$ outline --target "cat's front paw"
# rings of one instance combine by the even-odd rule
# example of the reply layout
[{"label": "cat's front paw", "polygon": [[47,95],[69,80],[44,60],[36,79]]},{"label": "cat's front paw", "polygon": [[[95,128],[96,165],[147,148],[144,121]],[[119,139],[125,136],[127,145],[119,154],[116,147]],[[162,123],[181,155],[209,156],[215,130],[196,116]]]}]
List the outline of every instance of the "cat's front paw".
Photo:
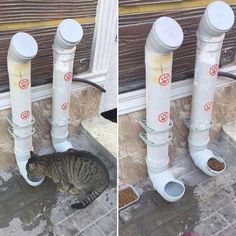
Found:
[{"label": "cat's front paw", "polygon": [[58,190],[63,193],[63,192],[67,192],[69,190],[70,186],[68,185],[64,185]]},{"label": "cat's front paw", "polygon": [[53,179],[53,182],[56,183],[56,184],[60,182],[60,179]]},{"label": "cat's front paw", "polygon": [[80,192],[80,190],[74,187],[70,189],[69,192],[71,194],[79,194]]}]

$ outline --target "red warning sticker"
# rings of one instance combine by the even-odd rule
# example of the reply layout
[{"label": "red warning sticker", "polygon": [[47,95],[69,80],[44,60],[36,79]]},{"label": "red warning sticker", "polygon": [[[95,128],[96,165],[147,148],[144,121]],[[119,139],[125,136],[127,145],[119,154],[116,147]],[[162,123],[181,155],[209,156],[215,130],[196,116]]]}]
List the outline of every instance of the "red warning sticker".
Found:
[{"label": "red warning sticker", "polygon": [[27,89],[29,85],[29,80],[27,79],[24,79],[20,80],[18,84],[21,89]]},{"label": "red warning sticker", "polygon": [[64,76],[64,78],[67,82],[68,81],[72,80],[72,73],[71,72],[67,72]]},{"label": "red warning sticker", "polygon": [[169,84],[170,80],[170,74],[166,73],[162,74],[159,78],[159,81],[160,85],[165,86],[167,86]]},{"label": "red warning sticker", "polygon": [[26,120],[29,118],[30,114],[30,112],[29,111],[26,111],[22,112],[20,116],[21,116],[21,119]]},{"label": "red warning sticker", "polygon": [[209,70],[209,74],[212,76],[213,76],[217,75],[219,67],[219,65],[217,64],[213,65]]},{"label": "red warning sticker", "polygon": [[206,112],[211,111],[213,106],[213,102],[207,102],[209,103],[205,104],[204,109]]},{"label": "red warning sticker", "polygon": [[67,110],[69,107],[69,102],[65,102],[61,107],[63,111],[64,109],[64,111]]},{"label": "red warning sticker", "polygon": [[158,116],[158,120],[162,123],[166,122],[167,121],[169,117],[169,113],[168,112],[164,112],[162,113]]}]

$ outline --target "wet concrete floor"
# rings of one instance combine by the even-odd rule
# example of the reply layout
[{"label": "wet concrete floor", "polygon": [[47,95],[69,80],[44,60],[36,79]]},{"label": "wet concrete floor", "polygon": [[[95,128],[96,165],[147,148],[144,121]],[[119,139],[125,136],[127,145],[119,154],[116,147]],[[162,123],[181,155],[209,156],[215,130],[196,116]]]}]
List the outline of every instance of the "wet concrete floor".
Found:
[{"label": "wet concrete floor", "polygon": [[[70,140],[76,148],[90,151],[103,160],[109,170],[111,181],[109,188],[98,198],[90,205],[86,208],[81,210],[75,210],[70,208],[71,203],[77,202],[76,195],[72,196],[67,193],[59,193],[57,185],[47,178],[40,186],[36,187],[29,186],[20,175],[17,168],[10,169],[0,174],[0,235],[11,236],[18,236],[55,235],[66,236],[75,235],[90,236],[95,235],[99,236],[110,235],[116,235],[116,159],[87,134],[85,130],[81,130],[78,134],[71,136]],[[40,150],[40,154],[55,152],[50,144]]]},{"label": "wet concrete floor", "polygon": [[[215,178],[209,177],[204,174],[194,166],[188,153],[184,154],[181,158],[181,162],[178,166],[186,166],[188,171],[180,177],[186,186],[186,192],[184,196],[180,201],[173,203],[168,203],[153,189],[150,181],[148,180],[138,183],[135,187],[141,195],[140,201],[120,212],[119,218],[120,236],[171,236],[211,236],[215,235],[222,236],[236,236],[236,144],[223,136],[209,145],[216,155],[223,157],[226,162],[227,167],[225,172]],[[179,163],[175,163],[177,167]]]}]

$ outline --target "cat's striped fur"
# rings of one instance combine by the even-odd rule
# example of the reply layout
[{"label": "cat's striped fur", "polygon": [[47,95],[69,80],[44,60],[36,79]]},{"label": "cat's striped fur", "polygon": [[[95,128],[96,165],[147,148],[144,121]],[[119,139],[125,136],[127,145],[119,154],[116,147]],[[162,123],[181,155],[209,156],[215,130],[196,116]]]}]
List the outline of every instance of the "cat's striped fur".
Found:
[{"label": "cat's striped fur", "polygon": [[72,208],[80,209],[86,207],[93,201],[108,187],[109,183],[109,174],[106,167],[102,161],[91,153],[86,151],[82,151],[71,149],[62,153],[56,153],[40,156],[38,156],[31,152],[31,157],[28,161],[26,168],[29,176],[36,177],[45,175],[53,179],[55,183],[61,182],[65,192],[70,189],[70,191],[75,194],[84,195],[84,196],[80,202],[71,205]]}]

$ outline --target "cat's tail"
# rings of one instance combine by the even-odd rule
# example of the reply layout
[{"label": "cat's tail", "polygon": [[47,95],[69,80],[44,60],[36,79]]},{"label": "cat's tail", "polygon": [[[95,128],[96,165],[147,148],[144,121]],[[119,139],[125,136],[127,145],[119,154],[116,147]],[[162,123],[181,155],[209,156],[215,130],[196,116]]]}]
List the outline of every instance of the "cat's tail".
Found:
[{"label": "cat's tail", "polygon": [[103,188],[99,188],[95,190],[94,191],[87,195],[87,197],[78,203],[73,204],[70,206],[74,209],[82,209],[86,207],[94,201],[106,188],[102,187]]}]

